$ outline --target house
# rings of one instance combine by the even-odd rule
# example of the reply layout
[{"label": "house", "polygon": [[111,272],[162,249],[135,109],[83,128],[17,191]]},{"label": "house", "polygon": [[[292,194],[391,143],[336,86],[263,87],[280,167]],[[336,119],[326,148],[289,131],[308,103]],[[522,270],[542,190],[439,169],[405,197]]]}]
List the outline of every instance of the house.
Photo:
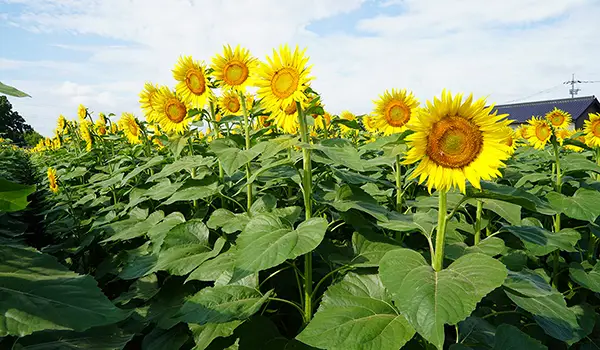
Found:
[{"label": "house", "polygon": [[569,128],[582,128],[585,120],[588,120],[588,113],[600,113],[600,103],[595,96],[585,96],[583,97],[569,98],[519,103],[512,104],[496,105],[494,110],[499,114],[509,114],[509,118],[514,121],[511,126],[516,127],[528,121],[533,116],[538,116],[542,117],[547,113],[553,110],[555,107],[571,114],[573,121]]}]

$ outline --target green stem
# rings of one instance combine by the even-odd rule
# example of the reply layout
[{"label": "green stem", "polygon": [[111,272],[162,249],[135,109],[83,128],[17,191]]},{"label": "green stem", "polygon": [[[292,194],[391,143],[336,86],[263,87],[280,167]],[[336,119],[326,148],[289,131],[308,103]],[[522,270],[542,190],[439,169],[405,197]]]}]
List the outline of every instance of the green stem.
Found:
[{"label": "green stem", "polygon": [[445,238],[447,219],[447,193],[444,191],[440,191],[439,194],[438,217],[438,221],[436,237],[435,248],[435,254],[432,258],[432,266],[434,270],[438,272],[442,270],[443,268],[444,252]]},{"label": "green stem", "polygon": [[331,271],[324,276],[316,285],[313,291],[313,293],[312,297],[314,297],[314,295],[318,290],[321,285],[330,277],[334,275],[336,273],[344,269],[348,268],[352,269],[353,268],[347,265],[344,265],[340,267]]},{"label": "green stem", "polygon": [[[242,120],[243,122],[243,126],[245,130],[245,149],[248,150],[250,149],[250,129],[249,116],[247,112],[247,108],[246,104],[245,97],[242,92],[239,92],[239,99],[240,97],[243,112],[243,116]],[[247,209],[249,213],[253,198],[252,191],[252,183],[249,182],[251,176],[250,161],[246,165],[247,194]]]},{"label": "green stem", "polygon": [[[596,164],[599,165],[600,165],[600,147],[597,147],[595,152]],[[600,174],[596,174],[596,180],[599,181],[600,181]]]},{"label": "green stem", "polygon": [[396,188],[396,209],[398,212],[402,212],[403,193],[402,188],[402,176],[400,159],[400,155],[396,155]]},{"label": "green stem", "polygon": [[272,297],[269,297],[268,300],[273,301],[278,301],[292,306],[298,310],[302,316],[304,321],[306,322],[305,316],[303,311],[301,307],[297,304],[291,301],[284,299]]},{"label": "green stem", "polygon": [[[556,182],[555,186],[556,188],[556,192],[561,193],[562,187],[562,176],[560,163],[559,152],[559,148],[557,144],[553,143],[555,159]],[[556,280],[556,276],[558,272],[559,264],[559,259],[560,255],[557,249],[553,254],[553,262],[552,285],[556,287],[557,282]],[[554,232],[559,232],[561,229],[561,214],[557,213],[555,217],[554,224]]]},{"label": "green stem", "polygon": [[[306,145],[302,148],[303,160],[303,178],[302,176],[304,207],[305,205],[305,215],[306,221],[312,217],[312,204],[311,200],[312,192],[312,173],[310,151],[306,146],[309,142],[309,137],[306,119],[301,106],[300,102],[296,102],[298,117],[300,128],[301,140]],[[305,278],[304,299],[304,305],[305,321],[308,322],[312,319],[312,252],[304,254],[304,274]]]},{"label": "green stem", "polygon": [[475,227],[475,233],[474,244],[477,245],[480,243],[481,237],[481,226],[483,206],[483,202],[479,200],[477,202],[476,218]]}]

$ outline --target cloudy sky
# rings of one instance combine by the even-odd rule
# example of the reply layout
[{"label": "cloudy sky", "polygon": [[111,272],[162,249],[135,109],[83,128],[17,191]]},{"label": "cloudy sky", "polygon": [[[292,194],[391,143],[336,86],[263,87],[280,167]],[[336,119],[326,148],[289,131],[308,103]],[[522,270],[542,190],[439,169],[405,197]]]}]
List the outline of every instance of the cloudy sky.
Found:
[{"label": "cloudy sky", "polygon": [[[0,81],[28,92],[33,98],[21,99],[11,98],[14,107],[35,129],[47,136],[51,135],[59,113],[74,119],[79,102],[94,111],[110,113],[133,112],[139,116],[138,95],[145,81],[174,86],[171,70],[181,53],[207,62],[226,43],[247,47],[257,57],[262,59],[281,43],[306,46],[315,77],[313,88],[322,94],[327,109],[334,114],[346,109],[358,114],[370,112],[374,99],[387,88],[409,88],[423,101],[439,94],[443,88],[488,97],[488,101],[499,104],[508,102],[568,97],[568,87],[562,84],[574,74],[580,80],[600,80],[600,36],[600,0],[251,0],[0,0]],[[580,95],[600,95],[600,84],[580,84]]]}]

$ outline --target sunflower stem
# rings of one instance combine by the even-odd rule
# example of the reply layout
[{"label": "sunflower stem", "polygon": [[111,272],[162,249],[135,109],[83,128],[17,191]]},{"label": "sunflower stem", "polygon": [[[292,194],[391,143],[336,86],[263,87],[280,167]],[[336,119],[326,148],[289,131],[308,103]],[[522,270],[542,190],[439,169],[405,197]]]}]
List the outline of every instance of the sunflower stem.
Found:
[{"label": "sunflower stem", "polygon": [[[560,162],[559,152],[559,148],[555,141],[553,142],[553,146],[555,158],[556,180],[556,192],[561,193],[562,187],[562,176]],[[557,249],[553,254],[553,271],[551,280],[553,281],[553,286],[556,287],[556,276],[559,272],[559,259],[560,255]],[[561,228],[561,214],[557,213],[555,217],[554,224],[554,232],[559,232]]]},{"label": "sunflower stem", "polygon": [[[241,102],[243,113],[243,117],[242,119],[245,132],[245,149],[248,150],[250,149],[250,126],[245,97],[241,91],[239,91],[239,97]],[[247,192],[247,207],[248,213],[252,205],[253,198],[252,189],[252,183],[249,181],[251,177],[250,161],[246,165],[246,170]]]},{"label": "sunflower stem", "polygon": [[[309,136],[306,118],[302,109],[300,102],[296,102],[298,117],[300,128],[301,140],[306,145],[302,148],[303,160],[303,175],[302,179],[303,189],[303,195],[305,210],[305,219],[307,220],[312,217],[312,204],[311,200],[312,192],[312,174],[310,150],[307,146],[309,143]],[[304,254],[304,274],[305,278],[304,291],[304,305],[305,321],[308,322],[312,319],[312,252]]]},{"label": "sunflower stem", "polygon": [[483,202],[480,200],[478,200],[477,203],[476,215],[475,230],[474,244],[477,245],[480,243],[481,237],[481,226],[482,220]]},{"label": "sunflower stem", "polygon": [[[597,165],[600,165],[600,147],[597,147],[595,151],[595,156]],[[600,181],[600,174],[596,174],[596,180],[599,181]]]},{"label": "sunflower stem", "polygon": [[436,235],[435,248],[435,253],[432,259],[432,266],[434,270],[438,272],[442,270],[443,268],[444,253],[445,237],[447,221],[447,192],[441,190],[439,193],[438,218],[438,222]]},{"label": "sunflower stem", "polygon": [[396,209],[398,212],[402,212],[403,196],[402,183],[402,179],[401,164],[400,155],[396,155],[396,175]]}]

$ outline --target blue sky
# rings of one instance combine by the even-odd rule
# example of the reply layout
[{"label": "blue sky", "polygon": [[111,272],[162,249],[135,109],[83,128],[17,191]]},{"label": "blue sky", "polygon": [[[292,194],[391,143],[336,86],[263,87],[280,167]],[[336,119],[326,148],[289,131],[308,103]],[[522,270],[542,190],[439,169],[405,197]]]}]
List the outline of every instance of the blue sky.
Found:
[{"label": "blue sky", "polygon": [[[530,96],[533,100],[568,96],[568,88],[562,84],[573,72],[581,80],[600,80],[600,67],[596,62],[600,54],[597,35],[600,31],[600,0],[515,0],[493,1],[465,0],[458,2],[435,0],[309,0],[302,1],[258,0],[253,2],[196,0],[171,0],[167,2],[151,0],[0,0],[0,81],[20,88],[32,95],[31,99],[11,99],[15,109],[35,128],[48,137],[52,134],[59,113],[73,119],[79,102],[96,112],[114,113],[131,112],[142,118],[137,96],[145,81],[174,86],[171,70],[179,55],[184,54],[207,61],[226,44],[241,44],[261,59],[281,43],[297,44],[308,49],[315,78],[313,87],[322,93],[327,109],[333,113],[349,110],[359,114],[371,112],[373,100],[389,88],[408,88],[423,102],[440,93],[443,88],[488,97],[489,103],[502,103]],[[581,85],[581,95],[600,94],[600,84]]]}]

